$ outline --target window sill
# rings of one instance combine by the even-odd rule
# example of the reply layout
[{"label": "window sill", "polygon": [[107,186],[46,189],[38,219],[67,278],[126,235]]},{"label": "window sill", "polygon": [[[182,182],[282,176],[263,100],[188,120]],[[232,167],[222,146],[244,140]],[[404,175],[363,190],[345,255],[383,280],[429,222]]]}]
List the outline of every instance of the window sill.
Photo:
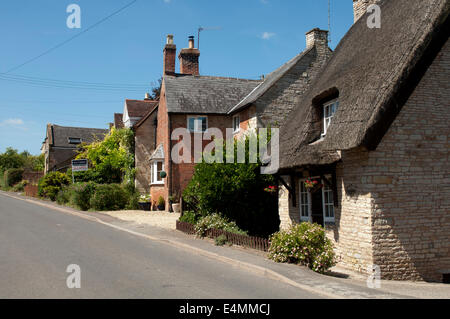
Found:
[{"label": "window sill", "polygon": [[161,183],[151,183],[150,186],[164,186],[165,185],[164,182],[159,182]]}]

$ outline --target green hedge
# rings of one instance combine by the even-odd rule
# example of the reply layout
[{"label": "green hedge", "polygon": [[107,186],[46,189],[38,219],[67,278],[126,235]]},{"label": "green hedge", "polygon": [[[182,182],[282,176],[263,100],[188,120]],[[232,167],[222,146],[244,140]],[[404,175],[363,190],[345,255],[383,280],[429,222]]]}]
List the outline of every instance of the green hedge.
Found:
[{"label": "green hedge", "polygon": [[109,211],[122,210],[126,208],[129,200],[128,193],[121,185],[117,184],[105,184],[103,185],[97,185],[95,192],[92,197],[90,201],[90,207],[95,210],[100,211]]},{"label": "green hedge", "polygon": [[51,172],[43,177],[39,182],[38,187],[38,196],[51,199],[52,201],[56,201],[56,198],[59,192],[66,186],[70,184],[70,178],[65,174],[58,172]]}]

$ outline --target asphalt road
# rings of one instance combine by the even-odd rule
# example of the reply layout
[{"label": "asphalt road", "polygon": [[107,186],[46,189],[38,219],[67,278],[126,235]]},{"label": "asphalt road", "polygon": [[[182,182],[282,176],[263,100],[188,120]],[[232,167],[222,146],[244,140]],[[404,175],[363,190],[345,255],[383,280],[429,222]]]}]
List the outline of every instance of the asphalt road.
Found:
[{"label": "asphalt road", "polygon": [[[321,298],[323,297],[277,281],[261,277],[245,270],[234,268],[227,264],[158,242],[143,238],[94,222],[9,197],[0,194],[0,298],[174,298],[178,299],[193,298],[250,298],[254,299],[265,298],[273,299],[282,298]],[[81,270],[81,289],[68,289],[66,281],[68,276],[67,267],[72,264],[79,265]]]}]

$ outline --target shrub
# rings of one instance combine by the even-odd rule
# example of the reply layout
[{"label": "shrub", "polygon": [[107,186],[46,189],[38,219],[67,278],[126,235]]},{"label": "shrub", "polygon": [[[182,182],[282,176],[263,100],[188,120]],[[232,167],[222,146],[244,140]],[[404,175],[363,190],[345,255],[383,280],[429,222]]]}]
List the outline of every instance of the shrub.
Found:
[{"label": "shrub", "polygon": [[271,245],[269,249],[269,258],[277,262],[302,264],[319,273],[324,273],[336,264],[336,261],[332,243],[326,236],[323,227],[316,224],[306,223],[292,225],[288,230],[275,233],[271,237]]},{"label": "shrub", "polygon": [[228,241],[226,236],[225,235],[221,235],[215,238],[215,245],[217,246],[221,246],[225,245]]},{"label": "shrub", "polygon": [[24,180],[20,181],[19,183],[15,184],[13,188],[12,189],[13,192],[23,192],[25,188],[25,187],[28,183],[28,181]]},{"label": "shrub", "polygon": [[55,201],[58,194],[61,189],[65,186],[70,185],[70,178],[65,174],[58,172],[51,172],[45,176],[39,181],[38,188],[38,196],[48,198]]},{"label": "shrub", "polygon": [[128,200],[127,204],[125,208],[129,210],[135,210],[139,208],[140,194],[136,189],[134,183],[130,182],[128,183],[123,183],[122,186],[126,192]]},{"label": "shrub", "polygon": [[[194,210],[203,216],[213,213],[218,213],[230,220],[235,221],[238,226],[253,235],[261,237],[267,237],[279,230],[280,221],[278,211],[278,199],[277,192],[270,193],[265,190],[274,185],[275,181],[272,175],[260,174],[261,164],[257,163],[210,163],[204,162],[196,165],[194,175],[183,193],[183,201],[189,210]],[[245,144],[248,155],[248,139]],[[234,144],[236,149],[238,144]]]},{"label": "shrub", "polygon": [[165,206],[165,201],[163,197],[161,195],[158,199],[157,205],[160,206]]},{"label": "shrub", "polygon": [[18,183],[22,180],[23,172],[24,174],[24,169],[18,168],[12,168],[14,169],[9,169],[4,173],[5,175],[5,186],[10,187],[11,187]]},{"label": "shrub", "polygon": [[193,211],[185,211],[181,217],[178,219],[182,222],[191,223],[189,224],[195,225],[201,217],[201,215],[197,214]]},{"label": "shrub", "polygon": [[91,198],[95,191],[97,186],[94,182],[88,182],[86,183],[79,183],[71,185],[68,190],[69,194],[69,200],[70,204],[84,211],[90,210],[90,202]]},{"label": "shrub", "polygon": [[58,193],[56,197],[56,202],[60,205],[64,205],[70,202],[70,192],[69,187],[63,187]]},{"label": "shrub", "polygon": [[210,229],[217,229],[226,231],[232,233],[236,234],[247,235],[247,232],[243,231],[237,226],[235,222],[232,222],[218,214],[213,214],[201,218],[195,225],[195,230],[198,236],[202,237],[206,237],[206,232]]},{"label": "shrub", "polygon": [[127,205],[128,201],[127,191],[122,187],[118,184],[106,184],[102,185],[98,185],[95,192],[92,197],[90,201],[90,206],[94,209],[100,211],[111,211],[120,210],[124,209]]}]

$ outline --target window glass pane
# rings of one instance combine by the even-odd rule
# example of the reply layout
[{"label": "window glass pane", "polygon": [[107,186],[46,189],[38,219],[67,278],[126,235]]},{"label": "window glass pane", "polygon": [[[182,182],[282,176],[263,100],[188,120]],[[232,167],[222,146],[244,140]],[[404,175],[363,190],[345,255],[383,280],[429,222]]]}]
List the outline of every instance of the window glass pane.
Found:
[{"label": "window glass pane", "polygon": [[162,179],[160,175],[160,174],[163,169],[162,170],[163,163],[159,161],[159,162],[156,163],[156,168],[157,174],[156,178],[157,176],[157,181],[160,182],[162,181]]},{"label": "window glass pane", "polygon": [[207,129],[207,119],[204,117],[198,119],[202,120],[201,121],[201,128],[202,132],[205,132]]},{"label": "window glass pane", "polygon": [[188,126],[189,131],[194,131],[195,129],[195,118],[189,118],[189,128]]}]

